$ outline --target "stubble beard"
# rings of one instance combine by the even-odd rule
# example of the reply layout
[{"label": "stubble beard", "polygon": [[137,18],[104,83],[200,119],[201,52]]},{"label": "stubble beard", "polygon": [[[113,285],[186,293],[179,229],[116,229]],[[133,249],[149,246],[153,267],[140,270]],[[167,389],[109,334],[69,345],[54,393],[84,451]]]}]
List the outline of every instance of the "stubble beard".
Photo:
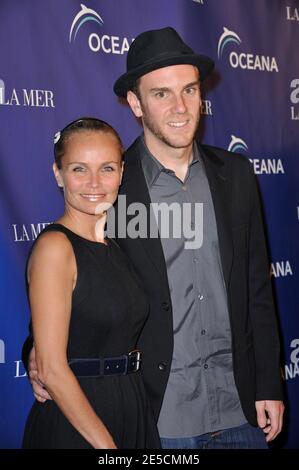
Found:
[{"label": "stubble beard", "polygon": [[168,146],[172,148],[185,148],[191,145],[194,140],[199,125],[200,117],[200,112],[198,114],[192,135],[188,141],[183,144],[177,143],[162,132],[144,108],[144,106],[141,106],[143,115],[142,117],[143,121],[143,125],[159,140]]}]

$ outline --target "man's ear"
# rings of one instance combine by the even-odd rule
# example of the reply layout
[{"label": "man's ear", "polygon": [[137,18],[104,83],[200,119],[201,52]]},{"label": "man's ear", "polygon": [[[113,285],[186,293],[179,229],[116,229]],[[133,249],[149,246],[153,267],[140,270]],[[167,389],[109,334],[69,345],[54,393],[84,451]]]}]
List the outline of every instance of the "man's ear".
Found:
[{"label": "man's ear", "polygon": [[58,168],[56,163],[54,162],[52,167],[53,169],[54,175],[57,183],[60,188],[63,188],[64,186],[63,180],[59,169]]},{"label": "man's ear", "polygon": [[127,100],[132,111],[137,118],[141,118],[143,114],[142,112],[140,100],[138,98],[135,93],[133,93],[130,89],[127,93]]}]

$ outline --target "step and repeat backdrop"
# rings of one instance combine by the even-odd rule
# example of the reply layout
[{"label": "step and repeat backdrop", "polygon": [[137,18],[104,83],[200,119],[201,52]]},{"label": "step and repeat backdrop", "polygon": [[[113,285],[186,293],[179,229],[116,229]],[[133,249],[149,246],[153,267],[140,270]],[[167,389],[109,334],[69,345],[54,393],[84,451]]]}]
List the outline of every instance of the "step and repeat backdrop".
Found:
[{"label": "step and repeat backdrop", "polygon": [[0,0],[0,292],[0,448],[20,448],[25,420],[33,400],[31,389],[21,359],[21,348],[28,331],[29,313],[25,288],[25,265],[28,252],[38,233],[62,213],[63,203],[52,174],[53,135],[69,122],[81,116],[95,116],[110,122],[118,131],[127,147],[142,130],[126,105],[113,96],[113,82],[124,72],[128,48],[136,36],[144,30],[173,26],[196,51],[211,56],[216,64],[214,75],[206,81],[203,91],[202,120],[200,134],[203,142],[245,154],[250,159],[260,184],[269,244],[270,269],[274,287],[282,342],[282,369],[286,393],[287,413],[284,433],[275,445],[289,448],[299,448],[299,410],[298,406],[299,384],[299,284],[299,53],[299,0],[82,0],[46,0]]}]

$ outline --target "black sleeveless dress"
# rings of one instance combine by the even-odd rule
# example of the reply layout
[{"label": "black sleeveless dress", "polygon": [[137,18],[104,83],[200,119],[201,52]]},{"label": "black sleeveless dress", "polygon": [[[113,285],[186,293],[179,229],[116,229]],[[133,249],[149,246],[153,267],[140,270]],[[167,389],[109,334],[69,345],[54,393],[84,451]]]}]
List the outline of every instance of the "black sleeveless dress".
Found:
[{"label": "black sleeveless dress", "polygon": [[[52,224],[42,232],[53,231],[63,232],[72,245],[77,265],[77,282],[73,294],[67,353],[69,358],[91,358],[120,356],[134,350],[141,330],[147,319],[149,305],[127,258],[114,241],[109,239],[107,245],[85,239],[59,224]],[[142,373],[138,371],[127,375],[77,378],[91,405],[111,433],[118,448],[128,449],[133,448],[160,448],[159,438],[142,379]],[[83,437],[67,420],[53,400],[42,403],[35,401],[28,416],[23,439],[23,448],[64,448],[75,449],[92,447]]]}]

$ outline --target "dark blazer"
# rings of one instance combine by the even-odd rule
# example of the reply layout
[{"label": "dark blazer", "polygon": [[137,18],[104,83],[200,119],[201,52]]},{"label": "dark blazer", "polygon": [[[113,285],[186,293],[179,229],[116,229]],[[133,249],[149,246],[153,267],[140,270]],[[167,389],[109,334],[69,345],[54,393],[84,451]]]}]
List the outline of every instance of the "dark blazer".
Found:
[{"label": "dark blazer", "polygon": [[[213,147],[199,144],[214,204],[222,265],[227,291],[232,341],[234,377],[245,416],[251,424],[256,425],[255,400],[282,400],[279,358],[279,344],[275,314],[272,297],[269,270],[260,205],[256,181],[250,162],[243,156]],[[148,320],[140,336],[139,345],[143,355],[142,371],[155,416],[158,418],[170,371],[173,349],[173,337],[172,308],[164,256],[159,238],[116,238],[119,244],[130,258],[139,276],[150,301],[150,312]],[[137,141],[125,152],[125,169],[120,194],[126,194],[127,205],[136,202],[142,202],[149,208],[150,198],[138,153]]]}]

